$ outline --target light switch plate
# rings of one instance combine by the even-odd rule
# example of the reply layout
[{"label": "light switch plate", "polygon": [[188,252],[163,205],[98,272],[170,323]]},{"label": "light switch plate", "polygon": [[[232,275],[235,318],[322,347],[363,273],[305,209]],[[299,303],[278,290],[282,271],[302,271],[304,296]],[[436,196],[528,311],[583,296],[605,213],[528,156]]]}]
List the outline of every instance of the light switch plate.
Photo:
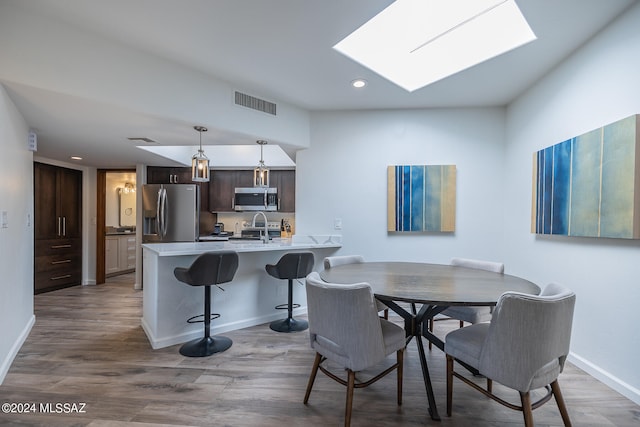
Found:
[{"label": "light switch plate", "polygon": [[334,218],[334,229],[337,230],[341,230],[342,228],[342,219],[340,218]]}]

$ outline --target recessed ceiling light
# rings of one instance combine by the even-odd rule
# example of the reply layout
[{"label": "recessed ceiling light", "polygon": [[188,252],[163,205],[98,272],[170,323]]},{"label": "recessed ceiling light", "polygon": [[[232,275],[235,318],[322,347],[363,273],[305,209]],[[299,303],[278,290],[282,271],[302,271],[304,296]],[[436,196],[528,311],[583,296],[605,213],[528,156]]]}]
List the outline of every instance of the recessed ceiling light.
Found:
[{"label": "recessed ceiling light", "polygon": [[407,90],[411,92],[536,39],[535,35],[524,18],[514,0],[397,0],[333,47],[340,52]]},{"label": "recessed ceiling light", "polygon": [[363,79],[356,79],[351,82],[351,83],[354,88],[362,88],[366,86],[367,85],[367,81]]},{"label": "recessed ceiling light", "polygon": [[77,156],[71,156],[70,158],[73,160],[81,160],[84,158]]}]

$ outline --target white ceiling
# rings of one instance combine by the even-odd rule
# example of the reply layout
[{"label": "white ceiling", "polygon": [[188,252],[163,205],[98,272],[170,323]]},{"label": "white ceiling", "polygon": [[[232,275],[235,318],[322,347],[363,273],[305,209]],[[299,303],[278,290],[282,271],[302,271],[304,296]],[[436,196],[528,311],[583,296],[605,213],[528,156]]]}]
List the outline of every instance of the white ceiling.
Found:
[{"label": "white ceiling", "polygon": [[[104,38],[140,52],[146,52],[164,60],[309,111],[332,110],[504,106],[516,98],[636,1],[630,0],[516,0],[536,35],[537,41],[411,93],[389,82],[332,49],[336,43],[391,3],[391,0],[78,0],[0,0],[0,14],[7,18],[16,11],[46,17],[52,28],[63,26]],[[159,156],[123,143],[115,144],[131,134],[123,135],[124,129],[136,129],[140,136],[154,135],[160,140],[176,140],[178,145],[197,144],[197,132],[180,117],[158,117],[106,103],[98,99],[87,99],[56,91],[56,73],[24,85],[14,79],[20,72],[4,61],[0,50],[0,79],[30,127],[38,130],[38,155],[64,161],[75,153],[90,153],[82,164],[99,167],[127,167],[137,163],[172,164]],[[240,133],[210,127],[202,144],[249,144],[255,141]],[[370,83],[363,91],[349,87],[354,78],[364,78]],[[4,48],[21,49],[22,39],[18,37],[4,41]],[[296,147],[282,147],[294,158]],[[41,66],[47,68],[47,56],[42,56]],[[155,102],[172,102],[159,96]],[[46,35],[48,28],[38,28]]]}]

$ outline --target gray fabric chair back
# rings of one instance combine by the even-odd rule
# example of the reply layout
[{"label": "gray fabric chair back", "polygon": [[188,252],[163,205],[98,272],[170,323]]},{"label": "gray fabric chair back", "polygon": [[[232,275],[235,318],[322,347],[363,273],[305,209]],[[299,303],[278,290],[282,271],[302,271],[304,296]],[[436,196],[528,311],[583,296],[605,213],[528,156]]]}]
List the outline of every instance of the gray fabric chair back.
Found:
[{"label": "gray fabric chair back", "polygon": [[324,257],[324,269],[329,269],[341,265],[359,263],[364,263],[365,261],[364,257],[360,255],[347,255],[343,256]]},{"label": "gray fabric chair back", "polygon": [[308,310],[309,330],[311,345],[317,352],[348,369],[358,371],[374,365],[383,360],[386,356],[381,320],[378,316],[373,294],[368,283],[346,284],[334,284],[323,282],[317,272],[313,272],[306,277],[306,286]]},{"label": "gray fabric chair back", "polygon": [[[365,261],[364,257],[360,255],[345,255],[342,256],[325,257],[323,261],[325,270],[342,265],[364,263]],[[388,308],[385,304],[378,300],[374,300],[378,311],[384,311],[384,318],[387,319],[388,317]]]},{"label": "gray fabric chair back", "polygon": [[180,281],[193,286],[199,286],[214,285],[229,282],[233,279],[238,267],[238,254],[234,251],[226,251],[222,252],[208,252],[200,255],[193,262],[190,267],[186,268],[178,267],[174,269],[174,275]]},{"label": "gray fabric chair back", "polygon": [[538,296],[513,292],[505,292],[500,298],[494,310],[493,315],[480,357],[480,372],[490,378],[506,386],[522,392],[541,387],[554,381],[562,370],[569,351],[572,323],[576,294],[561,285],[549,284]]},{"label": "gray fabric chair back", "polygon": [[484,270],[499,273],[504,273],[504,263],[471,259],[461,258],[452,258],[450,264],[450,265]]},{"label": "gray fabric chair back", "polygon": [[293,279],[306,277],[313,269],[315,261],[313,252],[293,252],[283,255],[275,265],[266,264],[265,268],[268,274],[279,279]]},{"label": "gray fabric chair back", "polygon": [[[453,306],[444,310],[442,314],[449,317],[474,324],[491,320],[492,307],[479,307]],[[504,263],[463,258],[452,258],[449,265],[488,271],[503,274],[504,274]],[[433,321],[430,328],[432,330]],[[431,348],[431,342],[428,347]]]}]

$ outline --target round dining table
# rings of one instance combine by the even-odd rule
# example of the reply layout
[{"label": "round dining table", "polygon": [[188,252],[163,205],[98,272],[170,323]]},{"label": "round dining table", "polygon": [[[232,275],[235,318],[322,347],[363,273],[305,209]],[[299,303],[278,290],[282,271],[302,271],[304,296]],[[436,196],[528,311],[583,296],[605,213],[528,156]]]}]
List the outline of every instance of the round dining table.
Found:
[{"label": "round dining table", "polygon": [[420,359],[427,396],[429,413],[432,419],[440,420],[432,387],[422,339],[423,336],[444,352],[444,342],[430,332],[426,326],[428,320],[451,306],[495,306],[499,298],[504,292],[512,291],[538,295],[541,289],[530,281],[511,275],[463,267],[437,264],[405,262],[367,262],[337,266],[320,272],[321,278],[328,283],[349,284],[365,282],[370,285],[375,297],[404,319],[404,326],[407,336],[407,343],[415,339]]}]

